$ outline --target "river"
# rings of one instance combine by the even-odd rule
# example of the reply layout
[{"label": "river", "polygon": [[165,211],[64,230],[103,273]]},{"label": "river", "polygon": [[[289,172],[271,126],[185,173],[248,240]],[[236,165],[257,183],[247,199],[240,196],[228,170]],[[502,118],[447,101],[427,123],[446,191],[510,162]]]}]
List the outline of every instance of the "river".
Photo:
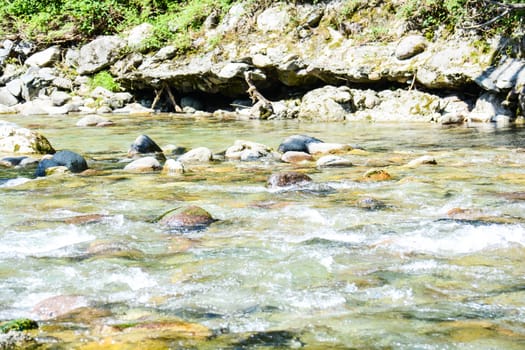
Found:
[{"label": "river", "polygon": [[[302,348],[307,349],[525,349],[525,127],[444,127],[430,124],[306,123],[295,121],[241,121],[162,114],[151,117],[111,116],[116,126],[103,128],[78,128],[74,117],[5,117],[1,118],[41,132],[57,150],[68,149],[84,155],[95,175],[57,175],[34,179],[31,171],[0,168],[0,321],[26,317],[38,320],[40,329],[31,333],[41,349],[166,349],[244,349]],[[138,174],[123,172],[127,150],[136,137],[146,133],[162,147],[171,144],[189,149],[204,146],[219,154],[239,139],[263,143],[275,149],[287,135],[306,134],[330,142],[350,143],[361,148],[343,155],[355,164],[349,168],[317,169],[314,164],[291,165],[273,161],[217,161],[209,164],[188,166],[185,175],[166,176],[159,172]],[[165,211],[187,204],[199,205],[220,220],[199,232],[168,232],[154,220]],[[281,170],[305,171],[314,181],[314,185],[304,190],[273,190],[264,186],[268,175]],[[385,170],[393,177],[386,181],[364,181],[363,174],[374,167]],[[409,161],[429,154],[438,164],[407,167]],[[359,205],[364,198],[381,204],[369,209]]]}]

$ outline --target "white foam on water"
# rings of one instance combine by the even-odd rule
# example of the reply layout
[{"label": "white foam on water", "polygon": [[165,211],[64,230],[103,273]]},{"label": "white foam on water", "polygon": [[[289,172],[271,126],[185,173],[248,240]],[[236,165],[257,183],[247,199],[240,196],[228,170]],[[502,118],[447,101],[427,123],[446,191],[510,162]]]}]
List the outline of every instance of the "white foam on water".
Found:
[{"label": "white foam on water", "polygon": [[378,245],[388,245],[393,249],[404,253],[411,252],[416,252],[449,255],[466,254],[473,253],[492,248],[504,248],[514,244],[525,245],[525,228],[521,225],[499,225],[495,224],[474,226],[475,225],[450,225],[443,227],[438,227],[434,224],[429,224],[428,229],[420,229],[410,233],[406,233],[401,236],[395,237]]},{"label": "white foam on water", "polygon": [[18,177],[20,178],[16,178],[8,180],[4,183],[0,185],[0,188],[10,188],[18,186],[26,183],[31,181],[31,179],[22,177]]},{"label": "white foam on water", "polygon": [[397,268],[395,268],[395,270],[404,272],[413,273],[424,273],[435,270],[441,268],[443,268],[443,265],[439,264],[436,260],[425,260],[421,261],[417,261],[406,264],[403,265]]},{"label": "white foam on water", "polygon": [[149,274],[145,273],[142,269],[138,268],[130,268],[124,273],[115,273],[110,275],[105,282],[113,283],[114,282],[120,283],[127,284],[131,290],[136,291],[146,288],[156,287],[158,284]]},{"label": "white foam on water", "polygon": [[86,232],[85,228],[70,225],[62,228],[53,228],[24,232],[8,231],[0,236],[0,254],[7,256],[14,256],[18,255],[27,256],[36,255],[51,252],[66,247],[93,240],[95,236]]}]

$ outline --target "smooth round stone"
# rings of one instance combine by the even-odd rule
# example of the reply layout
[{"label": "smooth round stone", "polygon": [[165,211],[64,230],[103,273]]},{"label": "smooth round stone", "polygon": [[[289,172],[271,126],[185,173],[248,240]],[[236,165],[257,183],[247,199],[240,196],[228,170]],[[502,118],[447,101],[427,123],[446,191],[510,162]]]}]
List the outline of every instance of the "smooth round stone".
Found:
[{"label": "smooth round stone", "polygon": [[316,163],[317,167],[321,168],[332,167],[349,167],[353,166],[353,163],[349,160],[342,157],[337,156],[333,155],[328,155],[322,157],[318,159]]},{"label": "smooth round stone", "polygon": [[267,185],[269,188],[286,187],[294,185],[300,185],[312,182],[312,179],[307,175],[302,173],[290,171],[291,172],[284,172],[273,174],[269,177],[267,181]]},{"label": "smooth round stone", "polygon": [[309,161],[312,161],[313,159],[312,155],[309,154],[305,152],[292,151],[288,151],[281,156],[281,160],[286,163],[297,163]]}]

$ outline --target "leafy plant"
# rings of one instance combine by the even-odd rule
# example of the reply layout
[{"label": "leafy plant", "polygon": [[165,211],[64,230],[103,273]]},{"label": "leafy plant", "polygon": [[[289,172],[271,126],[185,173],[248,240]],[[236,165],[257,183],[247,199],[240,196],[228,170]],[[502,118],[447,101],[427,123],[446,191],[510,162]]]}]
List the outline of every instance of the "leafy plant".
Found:
[{"label": "leafy plant", "polygon": [[95,74],[91,80],[89,84],[91,88],[102,87],[110,91],[115,92],[121,91],[121,87],[120,84],[115,81],[113,77],[109,72],[105,71],[101,71],[101,72]]}]

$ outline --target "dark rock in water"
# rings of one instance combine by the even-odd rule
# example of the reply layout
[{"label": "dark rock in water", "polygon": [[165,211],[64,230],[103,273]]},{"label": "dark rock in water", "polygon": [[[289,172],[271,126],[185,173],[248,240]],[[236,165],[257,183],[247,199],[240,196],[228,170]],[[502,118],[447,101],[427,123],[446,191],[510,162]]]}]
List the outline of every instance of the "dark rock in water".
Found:
[{"label": "dark rock in water", "polygon": [[292,332],[284,330],[280,330],[274,331],[258,332],[250,335],[246,338],[241,340],[236,344],[242,348],[272,347],[273,348],[298,348],[304,345],[296,334]]},{"label": "dark rock in water", "polygon": [[89,169],[86,160],[80,155],[74,152],[67,150],[56,152],[51,159],[44,159],[39,162],[35,175],[37,177],[46,176],[46,170],[50,168],[60,166],[64,166],[70,171],[74,173],[79,173],[83,171]]},{"label": "dark rock in water", "polygon": [[152,140],[149,136],[145,135],[139,135],[130,147],[128,154],[130,156],[138,154],[159,153],[163,152],[156,142]]},{"label": "dark rock in water", "polygon": [[273,174],[268,178],[267,182],[267,186],[271,188],[292,186],[293,185],[299,185],[309,183],[313,180],[307,175],[302,173],[296,172],[290,171],[292,172],[284,172]]},{"label": "dark rock in water", "polygon": [[35,176],[38,177],[42,177],[46,176],[46,169],[59,166],[61,165],[52,159],[43,159],[43,160],[39,162],[38,166],[35,172]]},{"label": "dark rock in water", "polygon": [[204,229],[217,220],[212,217],[207,211],[197,206],[189,206],[187,207],[177,208],[164,214],[159,221],[160,224],[167,227],[171,230],[184,232]]},{"label": "dark rock in water", "polygon": [[23,160],[29,158],[25,156],[20,156],[22,157],[6,157],[1,159],[0,161],[0,165],[4,165],[9,167],[13,167],[19,165]]},{"label": "dark rock in water", "polygon": [[60,166],[64,166],[68,168],[71,172],[75,173],[79,173],[89,168],[88,167],[86,160],[80,155],[74,152],[68,150],[64,150],[58,152],[53,155],[52,160],[59,164]]},{"label": "dark rock in water", "polygon": [[308,148],[308,144],[313,143],[323,143],[323,141],[316,138],[305,135],[292,135],[284,140],[279,146],[278,149],[279,152],[284,153],[290,151],[302,152],[309,153]]}]

